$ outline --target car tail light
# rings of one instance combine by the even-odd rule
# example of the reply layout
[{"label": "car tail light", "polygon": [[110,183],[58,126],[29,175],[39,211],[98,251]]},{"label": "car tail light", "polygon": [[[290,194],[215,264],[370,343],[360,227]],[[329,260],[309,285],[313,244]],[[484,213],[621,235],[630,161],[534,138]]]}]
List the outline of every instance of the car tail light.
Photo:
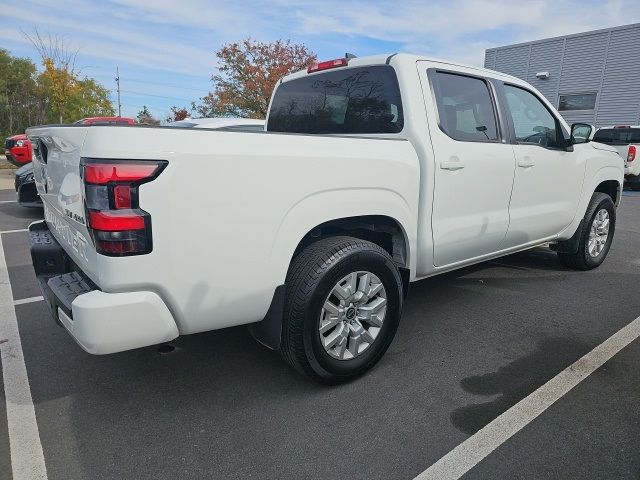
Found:
[{"label": "car tail light", "polygon": [[84,182],[87,225],[94,241],[97,252],[109,256],[123,256],[149,253],[152,249],[151,218],[149,214],[139,208],[139,186],[156,178],[167,165],[167,161],[144,161],[83,159],[81,163],[81,175]]},{"label": "car tail light", "polygon": [[313,64],[307,68],[307,73],[311,73],[324,70],[340,67],[348,65],[348,58],[340,58],[336,59]]},{"label": "car tail light", "polygon": [[631,162],[635,160],[637,149],[635,145],[630,145],[628,149],[627,162]]}]

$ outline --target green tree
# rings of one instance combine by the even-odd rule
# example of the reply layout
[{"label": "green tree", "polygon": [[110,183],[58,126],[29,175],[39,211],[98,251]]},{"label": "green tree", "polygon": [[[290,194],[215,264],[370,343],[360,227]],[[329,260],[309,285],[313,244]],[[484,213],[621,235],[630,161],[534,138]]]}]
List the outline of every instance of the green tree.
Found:
[{"label": "green tree", "polygon": [[316,55],[302,44],[293,44],[290,40],[265,43],[248,38],[242,41],[224,45],[216,54],[219,60],[218,74],[211,76],[215,89],[202,99],[202,104],[193,106],[200,116],[235,116],[257,118],[265,118],[273,89],[279,79],[292,72],[306,68],[317,59]]},{"label": "green tree", "polygon": [[138,112],[137,116],[137,120],[139,124],[154,125],[159,125],[160,121],[154,118],[146,105],[144,105],[142,110]]},{"label": "green tree", "polygon": [[113,116],[115,112],[109,97],[109,91],[100,85],[93,78],[80,78],[80,71],[76,66],[77,51],[72,51],[63,39],[56,36],[47,35],[43,36],[36,29],[32,35],[25,34],[37,51],[41,59],[44,70],[40,74],[38,80],[45,92],[49,105],[47,118],[49,122],[60,123],[70,123],[87,116]]},{"label": "green tree", "polygon": [[25,128],[31,125],[46,122],[47,101],[45,93],[38,83],[38,77],[35,65],[29,59],[13,57],[6,49],[0,49],[0,135],[4,138],[11,135],[24,132]]}]

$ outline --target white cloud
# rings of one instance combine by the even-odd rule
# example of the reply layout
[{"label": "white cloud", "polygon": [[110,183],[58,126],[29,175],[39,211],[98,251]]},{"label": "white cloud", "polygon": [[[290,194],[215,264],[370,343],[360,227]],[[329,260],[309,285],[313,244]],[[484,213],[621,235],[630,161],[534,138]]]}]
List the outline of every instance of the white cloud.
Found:
[{"label": "white cloud", "polygon": [[490,32],[496,32],[500,44],[524,41],[584,31],[629,23],[640,18],[640,12],[636,13],[637,2],[628,0],[617,0],[590,5],[572,0],[535,0],[524,2],[504,0],[481,1],[473,0],[459,0],[436,2],[407,1],[400,5],[395,2],[370,2],[359,0],[348,2],[330,0],[318,4],[314,2],[290,2],[283,0],[279,4],[285,4],[294,9],[297,19],[295,31],[300,34],[311,35],[344,35],[352,37],[362,36],[389,42],[397,42],[405,49],[413,51],[421,47],[440,57],[453,57],[457,59],[479,59],[485,48],[496,44],[489,40]]},{"label": "white cloud", "polygon": [[[206,89],[216,66],[215,51],[224,43],[251,37],[265,41],[283,38],[304,43],[322,57],[342,54],[347,51],[361,55],[399,51],[406,51],[478,65],[483,64],[484,50],[490,47],[607,27],[640,21],[637,0],[528,0],[433,0],[429,1],[407,0],[400,2],[388,0],[260,0],[231,2],[219,0],[21,0],[18,6],[13,0],[0,0],[3,24],[0,28],[0,37],[6,48],[27,51],[20,28],[30,32],[35,25],[43,32],[65,36],[71,45],[80,49],[79,66],[88,65],[98,71],[108,72],[126,63],[129,71],[138,71],[135,76],[157,82],[178,83],[178,77],[193,79],[192,87]],[[181,96],[179,89],[156,85],[148,94],[191,97],[202,96],[192,91]],[[177,102],[167,98],[167,106]]]}]

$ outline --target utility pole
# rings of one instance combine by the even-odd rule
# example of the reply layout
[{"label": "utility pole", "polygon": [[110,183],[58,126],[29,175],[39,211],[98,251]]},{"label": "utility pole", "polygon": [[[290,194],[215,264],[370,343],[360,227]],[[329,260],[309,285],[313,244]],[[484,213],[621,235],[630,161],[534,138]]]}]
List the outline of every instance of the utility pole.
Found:
[{"label": "utility pole", "polygon": [[118,109],[118,117],[121,117],[121,112],[120,93],[120,82],[119,71],[119,67],[117,67],[117,72],[115,80],[117,84],[117,89]]}]

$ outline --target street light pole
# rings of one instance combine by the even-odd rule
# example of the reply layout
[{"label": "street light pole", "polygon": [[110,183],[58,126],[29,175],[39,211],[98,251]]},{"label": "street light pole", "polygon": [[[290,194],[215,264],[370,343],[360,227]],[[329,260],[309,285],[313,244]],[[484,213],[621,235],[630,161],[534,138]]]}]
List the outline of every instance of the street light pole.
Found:
[{"label": "street light pole", "polygon": [[117,84],[117,89],[118,109],[118,117],[121,117],[121,112],[120,93],[120,84],[119,69],[117,66],[117,74],[115,79]]}]

